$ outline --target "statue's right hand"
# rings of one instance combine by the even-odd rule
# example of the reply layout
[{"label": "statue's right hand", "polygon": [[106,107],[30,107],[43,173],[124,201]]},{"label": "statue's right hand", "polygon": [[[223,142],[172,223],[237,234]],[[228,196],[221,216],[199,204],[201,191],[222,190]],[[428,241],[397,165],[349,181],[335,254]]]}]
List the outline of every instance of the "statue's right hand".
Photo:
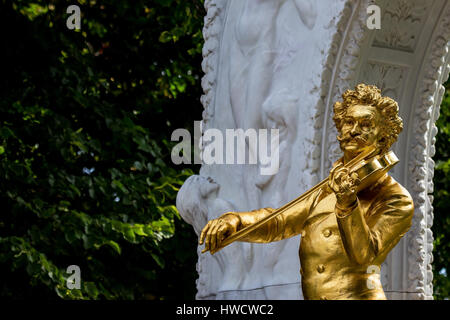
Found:
[{"label": "statue's right hand", "polygon": [[216,219],[209,221],[203,229],[200,235],[199,242],[200,246],[205,242],[205,247],[202,253],[207,251],[214,252],[216,248],[218,248],[223,240],[232,234],[236,232],[239,225],[240,221],[239,217],[231,213],[227,213]]}]

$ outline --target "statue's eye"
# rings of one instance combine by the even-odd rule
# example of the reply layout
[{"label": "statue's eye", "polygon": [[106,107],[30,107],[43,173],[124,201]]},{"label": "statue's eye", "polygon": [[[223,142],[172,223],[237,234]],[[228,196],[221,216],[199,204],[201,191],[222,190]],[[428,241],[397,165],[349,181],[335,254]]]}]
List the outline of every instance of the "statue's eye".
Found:
[{"label": "statue's eye", "polygon": [[361,123],[361,127],[364,129],[370,129],[372,126],[372,124],[370,120],[363,120]]},{"label": "statue's eye", "polygon": [[344,125],[348,126],[352,126],[354,123],[355,122],[351,119],[345,119],[344,121]]}]

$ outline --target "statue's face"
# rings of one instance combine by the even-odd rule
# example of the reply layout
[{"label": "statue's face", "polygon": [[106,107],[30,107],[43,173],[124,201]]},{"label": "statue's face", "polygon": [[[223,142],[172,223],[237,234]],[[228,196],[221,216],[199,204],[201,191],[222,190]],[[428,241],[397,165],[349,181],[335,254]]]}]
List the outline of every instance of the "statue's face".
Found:
[{"label": "statue's face", "polygon": [[369,105],[356,105],[348,107],[344,118],[340,137],[339,137],[341,149],[346,153],[353,156],[358,154],[366,148],[370,146],[376,146],[380,133],[380,123],[381,117],[378,110],[374,107]]}]

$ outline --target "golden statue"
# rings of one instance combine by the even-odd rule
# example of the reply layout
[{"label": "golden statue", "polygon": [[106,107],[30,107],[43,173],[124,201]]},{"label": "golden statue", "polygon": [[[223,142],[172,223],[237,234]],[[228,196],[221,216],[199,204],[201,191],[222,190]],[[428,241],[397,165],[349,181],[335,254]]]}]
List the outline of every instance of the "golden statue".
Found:
[{"label": "golden statue", "polygon": [[379,270],[387,255],[410,228],[414,210],[412,198],[406,189],[387,174],[388,170],[399,161],[389,148],[396,140],[403,127],[402,119],[398,115],[398,104],[391,98],[381,96],[381,91],[375,86],[360,84],[353,90],[347,90],[343,95],[343,102],[334,103],[334,121],[339,134],[337,138],[344,154],[342,158],[335,163],[329,175],[324,181],[296,199],[278,209],[267,208],[246,212],[229,212],[207,223],[200,236],[199,243],[205,245],[203,252],[209,251],[213,254],[233,241],[242,241],[264,243],[281,240],[300,234],[302,235],[299,253],[301,265],[302,287],[305,299],[311,300],[352,299],[373,300],[386,299],[380,280],[380,275],[372,270]]}]

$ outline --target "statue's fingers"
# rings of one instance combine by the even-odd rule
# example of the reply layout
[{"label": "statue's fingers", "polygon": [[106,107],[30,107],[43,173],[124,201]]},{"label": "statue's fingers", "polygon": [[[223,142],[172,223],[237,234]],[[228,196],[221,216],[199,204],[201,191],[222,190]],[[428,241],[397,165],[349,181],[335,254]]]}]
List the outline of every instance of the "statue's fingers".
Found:
[{"label": "statue's fingers", "polygon": [[357,187],[360,183],[360,179],[359,179],[357,174],[351,174],[348,178],[349,188],[353,190],[356,190]]},{"label": "statue's fingers", "polygon": [[343,182],[344,182],[349,185],[352,185],[353,184],[353,180],[349,174],[347,174],[343,176]]},{"label": "statue's fingers", "polygon": [[341,168],[345,165],[341,162],[336,163],[333,167],[332,170],[333,171],[337,169]]},{"label": "statue's fingers", "polygon": [[210,250],[215,250],[217,246],[217,239],[218,229],[219,229],[221,225],[219,221],[213,228],[212,227],[211,233]]},{"label": "statue's fingers", "polygon": [[335,192],[338,192],[339,190],[338,186],[334,180],[329,180],[328,184],[331,189]]},{"label": "statue's fingers", "polygon": [[210,251],[211,250],[211,246],[212,232],[214,228],[217,223],[216,219],[211,222],[211,226],[210,224],[208,232],[206,235],[205,242],[205,249]]},{"label": "statue's fingers", "polygon": [[209,228],[211,224],[211,221],[208,221],[208,222],[203,229],[200,235],[199,242],[200,246],[201,245],[204,243],[205,237]]},{"label": "statue's fingers", "polygon": [[335,172],[335,173],[331,180],[332,188],[334,191],[338,192],[340,189],[341,180],[342,176],[343,173],[339,172]]},{"label": "statue's fingers", "polygon": [[198,245],[202,245],[204,241],[205,235],[209,225],[209,221],[203,228],[200,234],[198,243],[200,244]]},{"label": "statue's fingers", "polygon": [[348,179],[344,179],[346,180],[343,180],[340,186],[341,186],[341,192],[344,193],[348,193],[350,191],[351,185],[350,181]]},{"label": "statue's fingers", "polygon": [[344,167],[340,169],[340,172],[342,172],[344,176],[348,176],[349,174],[349,169],[345,167]]},{"label": "statue's fingers", "polygon": [[342,165],[341,164],[337,164],[339,165],[334,166],[330,171],[329,177],[333,178],[336,173],[339,172],[340,169],[342,169]]},{"label": "statue's fingers", "polygon": [[217,238],[218,240],[218,245],[225,239],[227,235],[228,229],[226,225],[222,225],[218,230]]},{"label": "statue's fingers", "polygon": [[218,247],[222,241],[223,239],[224,225],[219,225],[221,226],[218,226],[216,233],[216,246]]},{"label": "statue's fingers", "polygon": [[335,173],[335,177],[334,179],[338,184],[342,183],[344,176],[345,178],[346,172],[342,170],[340,170]]},{"label": "statue's fingers", "polygon": [[333,167],[332,168],[330,171],[329,176],[333,176],[334,172],[339,168],[339,165],[337,165]]},{"label": "statue's fingers", "polygon": [[358,186],[361,182],[360,178],[359,180],[359,175],[355,172],[354,171],[351,175],[351,177],[353,180],[355,185]]},{"label": "statue's fingers", "polygon": [[328,179],[328,184],[329,188],[333,190],[334,192],[333,184],[331,179]]},{"label": "statue's fingers", "polygon": [[223,224],[218,227],[216,237],[216,246],[212,251],[211,249],[211,254],[213,254],[220,250],[221,243],[225,240],[229,231],[229,230],[225,224]]}]

